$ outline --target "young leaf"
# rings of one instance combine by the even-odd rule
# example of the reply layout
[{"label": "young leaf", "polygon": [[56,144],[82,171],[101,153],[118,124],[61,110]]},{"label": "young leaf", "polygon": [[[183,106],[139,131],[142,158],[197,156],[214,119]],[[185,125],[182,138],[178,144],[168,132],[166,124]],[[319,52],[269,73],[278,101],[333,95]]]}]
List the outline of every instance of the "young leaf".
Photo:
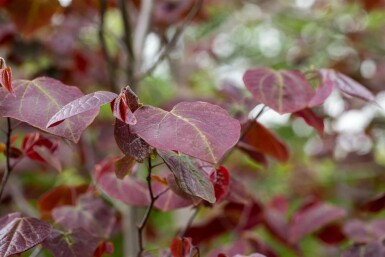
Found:
[{"label": "young leaf", "polygon": [[245,135],[241,142],[245,143],[254,148],[261,153],[269,155],[274,158],[281,162],[285,162],[289,159],[289,154],[287,149],[283,142],[276,137],[273,133],[259,123],[258,122],[254,122]]},{"label": "young leaf", "polygon": [[319,117],[309,108],[306,108],[304,109],[294,113],[294,115],[300,117],[310,126],[314,127],[320,135],[321,136],[323,136],[324,130],[324,124],[323,119]]},{"label": "young leaf", "polygon": [[85,230],[80,228],[76,228],[68,232],[53,230],[49,236],[43,243],[43,247],[53,253],[54,257],[92,257],[94,252],[97,247],[99,239]]},{"label": "young leaf", "polygon": [[98,91],[93,93],[83,96],[68,103],[63,107],[56,113],[51,117],[46,126],[48,128],[55,126],[59,124],[66,119],[86,112],[92,110],[94,110],[99,107],[114,100],[117,96],[115,93],[106,91]]},{"label": "young leaf", "polygon": [[157,108],[149,106],[144,106],[138,109],[135,113],[139,123],[132,127],[134,133],[145,140],[149,144],[154,147],[163,150],[175,150],[180,152],[203,160],[212,163],[218,162],[224,153],[237,143],[240,135],[240,126],[238,121],[229,116],[225,110],[218,106],[204,102],[182,102],[174,106],[170,112]]},{"label": "young leaf", "polygon": [[46,129],[46,125],[51,117],[65,105],[73,100],[83,96],[79,88],[67,86],[58,81],[51,78],[41,77],[31,81],[25,80],[17,80],[13,82],[13,87],[17,98],[12,97],[7,93],[0,90],[0,97],[2,100],[0,104],[0,115],[4,117],[10,117],[27,123],[49,133],[66,138],[76,143],[85,129],[94,119],[98,113],[97,109],[90,110],[82,115],[73,117],[64,121],[63,123],[53,128]]},{"label": "young leaf", "polygon": [[170,247],[171,253],[173,257],[190,257],[193,255],[191,254],[194,248],[194,247],[192,244],[191,238],[182,238],[178,237],[173,239]]},{"label": "young leaf", "polygon": [[105,255],[103,254],[109,255],[113,253],[114,251],[114,246],[112,242],[110,242],[102,241],[95,250],[93,254],[93,257],[102,257]]},{"label": "young leaf", "polygon": [[131,125],[135,125],[137,121],[137,120],[133,113],[137,109],[139,108],[138,99],[138,98],[129,87],[124,87],[121,91],[117,98],[112,101],[111,104],[112,111],[115,117],[125,123]]},{"label": "young leaf", "polygon": [[153,150],[143,139],[139,137],[134,133],[132,131],[131,127],[127,124],[117,119],[115,123],[114,134],[115,140],[118,146],[124,154],[133,158],[138,162],[142,162],[151,154]]},{"label": "young leaf", "polygon": [[47,223],[38,219],[29,217],[19,217],[13,213],[6,216],[0,219],[0,225],[2,225],[0,228],[0,257],[7,257],[13,255],[19,254],[31,248],[40,243],[48,237],[51,231],[51,226]]},{"label": "young leaf", "polygon": [[342,218],[346,216],[345,210],[326,203],[318,203],[297,212],[292,218],[289,230],[289,236],[290,242],[295,243],[299,241],[303,237],[319,229],[332,222]]},{"label": "young leaf", "polygon": [[81,228],[85,230],[96,237],[107,238],[110,236],[113,227],[115,223],[115,213],[113,209],[108,206],[99,198],[89,194],[79,196],[76,206],[64,206],[53,209],[52,215],[56,223],[60,224],[67,229],[70,230],[77,228]]},{"label": "young leaf", "polygon": [[292,70],[286,70],[276,71],[269,68],[257,68],[255,69],[247,70],[243,77],[244,82],[247,88],[252,94],[258,103],[263,103],[279,113],[283,114],[295,112],[307,107],[310,100],[314,97],[315,93],[311,86],[302,73]]},{"label": "young leaf", "polygon": [[185,192],[193,196],[196,196],[208,201],[208,202],[212,203],[216,202],[214,188],[207,175],[199,169],[192,158],[188,156],[180,154],[170,151],[158,151],[158,153],[163,160],[164,160],[166,164],[173,173],[176,179],[178,186]]},{"label": "young leaf", "polygon": [[13,89],[12,84],[12,71],[10,67],[9,66],[2,69],[0,69],[0,86],[4,87],[11,95],[15,97],[16,96]]},{"label": "young leaf", "polygon": [[117,177],[117,178],[122,179],[127,175],[129,175],[131,172],[136,162],[131,156],[126,155],[119,159],[115,162],[115,173]]},{"label": "young leaf", "polygon": [[333,83],[335,87],[339,89],[343,93],[351,97],[359,98],[365,101],[371,102],[375,102],[375,96],[371,92],[358,82],[343,74],[331,69],[321,69],[320,72],[324,83]]},{"label": "young leaf", "polygon": [[214,188],[215,195],[216,201],[217,203],[224,199],[229,192],[230,177],[229,173],[225,167],[221,166],[216,169],[216,171],[211,174],[210,179],[212,181]]}]

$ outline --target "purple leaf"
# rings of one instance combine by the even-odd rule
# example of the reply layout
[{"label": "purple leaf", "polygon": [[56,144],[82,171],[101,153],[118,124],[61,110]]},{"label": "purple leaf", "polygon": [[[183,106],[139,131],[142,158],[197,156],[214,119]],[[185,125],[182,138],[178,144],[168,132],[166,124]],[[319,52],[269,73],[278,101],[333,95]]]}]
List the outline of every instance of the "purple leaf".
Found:
[{"label": "purple leaf", "polygon": [[333,83],[335,87],[336,87],[343,93],[349,96],[361,99],[365,101],[371,102],[375,102],[375,96],[371,92],[358,82],[343,74],[331,69],[321,69],[320,72],[324,83]]},{"label": "purple leaf", "polygon": [[0,225],[2,225],[0,232],[0,257],[6,257],[24,252],[38,244],[48,237],[51,231],[51,226],[47,223],[38,219],[29,217],[20,217],[20,215],[16,213],[12,213],[0,219]]},{"label": "purple leaf", "polygon": [[127,175],[131,174],[133,168],[136,163],[136,161],[130,156],[126,155],[116,161],[115,164],[115,173],[117,178],[122,179]]},{"label": "purple leaf", "polygon": [[203,172],[200,169],[194,162],[194,161],[191,157],[184,155],[175,153],[171,151],[158,151],[158,153],[163,160],[173,173],[176,179],[178,185],[184,192],[193,196],[199,197],[213,204],[216,200],[213,186],[208,176]]},{"label": "purple leaf", "polygon": [[[160,197],[156,200],[155,204],[155,208],[156,208],[162,211],[169,211],[189,206],[192,203],[189,201],[184,199],[176,194],[171,190],[167,187],[159,183],[153,183],[153,188],[155,195],[162,193]],[[163,193],[162,192],[166,190],[168,190],[167,191]]]},{"label": "purple leaf", "polygon": [[130,156],[136,160],[136,161],[141,162],[151,154],[153,150],[146,142],[131,131],[131,127],[125,123],[117,119],[116,120],[114,130],[114,134],[115,140],[118,146],[124,154]]},{"label": "purple leaf", "polygon": [[83,195],[78,198],[76,206],[64,206],[53,209],[52,215],[56,223],[60,224],[69,230],[77,228],[81,228],[85,230],[96,237],[107,238],[110,236],[113,226],[115,222],[115,213],[113,209],[108,206],[99,198],[92,195],[86,194],[88,195]]},{"label": "purple leaf", "polygon": [[80,116],[73,117],[65,121],[61,124],[53,128],[46,128],[47,123],[51,117],[68,103],[84,95],[77,87],[67,86],[60,82],[51,78],[41,77],[31,81],[25,80],[17,80],[13,82],[13,87],[16,95],[16,99],[5,91],[0,90],[0,99],[3,99],[0,103],[0,115],[4,117],[10,117],[27,123],[49,133],[66,138],[76,143],[85,129],[94,119],[98,113],[98,109],[93,109]]},{"label": "purple leaf", "polygon": [[97,108],[105,104],[110,102],[118,96],[112,92],[102,91],[98,91],[93,93],[85,95],[68,103],[52,116],[48,122],[45,128],[49,128],[57,125],[64,120],[69,118]]},{"label": "purple leaf", "polygon": [[316,91],[314,96],[313,97],[310,101],[308,105],[309,108],[319,105],[323,104],[332,92],[334,88],[334,83],[330,81],[323,81],[323,82],[320,86]]},{"label": "purple leaf", "polygon": [[289,238],[290,242],[295,243],[300,239],[308,234],[309,234],[336,220],[343,218],[346,214],[345,210],[326,203],[318,203],[297,212],[292,218],[289,230]]},{"label": "purple leaf", "polygon": [[97,247],[99,239],[85,230],[77,228],[69,232],[64,232],[56,230],[53,230],[49,237],[43,242],[43,247],[53,253],[54,257],[92,257],[94,251]]},{"label": "purple leaf", "polygon": [[247,88],[252,94],[255,100],[259,103],[263,103],[279,113],[290,113],[298,111],[306,107],[311,99],[314,97],[315,93],[311,86],[302,73],[292,70],[286,70],[276,71],[269,68],[258,68],[246,71],[243,77],[244,82]]},{"label": "purple leaf", "polygon": [[157,108],[149,106],[144,106],[140,108],[135,112],[138,122],[133,128],[133,132],[137,134],[153,147],[163,150],[175,150],[180,152],[206,161],[212,163],[218,162],[225,152],[236,144],[240,135],[240,125],[238,121],[230,117],[226,111],[220,107],[206,102],[182,102],[174,106],[170,112]]},{"label": "purple leaf", "polygon": [[294,113],[294,115],[299,117],[303,119],[309,126],[311,126],[316,129],[320,136],[323,136],[324,130],[324,124],[323,119],[319,117],[309,108],[306,108],[304,109]]}]

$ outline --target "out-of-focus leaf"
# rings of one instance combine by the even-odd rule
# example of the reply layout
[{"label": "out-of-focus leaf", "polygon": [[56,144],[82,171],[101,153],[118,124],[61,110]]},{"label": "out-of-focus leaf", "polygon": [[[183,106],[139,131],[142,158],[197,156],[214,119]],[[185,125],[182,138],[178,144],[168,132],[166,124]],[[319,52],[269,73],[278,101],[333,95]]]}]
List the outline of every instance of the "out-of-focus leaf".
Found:
[{"label": "out-of-focus leaf", "polygon": [[191,238],[183,238],[177,237],[172,240],[170,248],[172,256],[175,257],[190,257],[192,256],[191,253],[192,252],[194,248],[192,244]]},{"label": "out-of-focus leaf", "polygon": [[82,115],[73,117],[66,120],[61,124],[52,128],[46,128],[49,119],[65,105],[73,100],[83,96],[83,94],[78,88],[67,86],[55,79],[45,77],[41,77],[31,81],[27,80],[19,80],[13,81],[13,87],[17,98],[15,98],[5,92],[0,90],[0,97],[2,100],[0,104],[0,115],[4,117],[10,117],[27,123],[49,133],[66,138],[76,143],[79,139],[82,133],[94,119],[98,113],[98,109],[90,110]]},{"label": "out-of-focus leaf", "polygon": [[349,221],[344,225],[343,230],[344,234],[351,240],[357,243],[367,243],[374,242],[382,238],[385,233],[385,219],[379,219],[375,220],[366,223],[360,220],[354,219]]},{"label": "out-of-focus leaf", "polygon": [[342,243],[346,238],[346,237],[343,232],[341,224],[335,223],[333,225],[333,223],[326,226],[316,233],[317,238],[321,240],[323,242],[332,245],[334,245]]},{"label": "out-of-focus leaf", "polygon": [[291,113],[306,108],[310,100],[314,97],[315,93],[311,86],[302,73],[298,71],[290,70],[286,70],[276,71],[269,68],[257,68],[255,69],[251,69],[246,71],[243,77],[244,82],[247,88],[252,94],[255,99],[258,103],[263,103],[279,113]]},{"label": "out-of-focus leaf", "polygon": [[[6,2],[4,7],[7,11],[11,19],[18,29],[23,35],[28,36],[32,35],[35,31],[47,25],[49,25],[52,17],[55,13],[61,10],[61,7],[59,1],[43,0],[36,1],[34,0],[13,0]],[[24,15],[19,15],[22,13]]]},{"label": "out-of-focus leaf", "polygon": [[271,132],[259,123],[254,121],[253,123],[246,133],[242,140],[242,142],[251,146],[261,153],[269,155],[274,158],[281,162],[285,162],[289,159],[289,154],[287,149],[283,142],[280,140]]},{"label": "out-of-focus leaf", "polygon": [[54,257],[92,257],[94,252],[97,247],[99,239],[83,229],[76,228],[68,232],[53,230],[50,235],[43,243],[43,247],[53,253]]},{"label": "out-of-focus leaf", "polygon": [[29,217],[21,217],[18,215],[13,213],[1,218],[0,221],[0,257],[6,257],[18,254],[24,252],[45,240],[49,235],[51,231],[51,226],[47,223],[38,219]]},{"label": "out-of-focus leaf", "polygon": [[93,93],[85,95],[68,103],[63,107],[56,113],[51,117],[46,126],[46,128],[50,128],[59,124],[66,119],[74,116],[79,115],[88,111],[95,110],[101,106],[110,102],[114,100],[117,96],[115,93],[106,91],[98,91]]},{"label": "out-of-focus leaf", "polygon": [[134,133],[132,131],[131,127],[127,124],[117,119],[115,123],[114,132],[115,141],[122,152],[126,155],[130,156],[139,162],[143,162],[145,158],[146,158],[151,154],[153,150],[143,139],[139,137]]},{"label": "out-of-focus leaf", "polygon": [[314,127],[321,136],[323,136],[324,130],[324,124],[323,119],[319,117],[309,108],[306,108],[304,109],[294,113],[294,115],[302,118],[309,126]]},{"label": "out-of-focus leaf", "polygon": [[190,195],[199,197],[211,203],[215,203],[215,194],[213,186],[209,179],[207,175],[199,169],[192,158],[188,156],[180,154],[170,151],[158,151],[158,153],[163,160],[173,173],[176,179],[177,183],[182,190]]},{"label": "out-of-focus leaf", "polygon": [[131,156],[126,155],[116,161],[115,164],[115,173],[117,177],[117,178],[122,179],[127,175],[128,175],[131,173],[134,166],[136,162]]},{"label": "out-of-focus leaf", "polygon": [[12,85],[12,71],[10,67],[9,66],[2,69],[0,69],[0,86],[4,87],[11,95],[15,97],[15,94]]},{"label": "out-of-focus leaf", "polygon": [[174,106],[170,112],[157,108],[149,106],[144,106],[140,108],[135,112],[138,122],[133,128],[133,132],[137,134],[153,147],[163,150],[175,150],[180,152],[203,160],[212,163],[218,162],[224,153],[237,143],[240,135],[240,126],[238,121],[229,116],[225,110],[218,106],[204,102],[182,102]]},{"label": "out-of-focus leaf", "polygon": [[290,242],[295,243],[299,241],[303,237],[323,227],[332,222],[342,218],[346,216],[346,212],[345,210],[326,203],[318,203],[306,208],[300,210],[294,214],[291,221],[289,231],[289,238]]},{"label": "out-of-focus leaf", "polygon": [[159,182],[155,181],[155,183],[153,183],[153,190],[155,195],[161,194],[161,195],[156,201],[154,205],[155,208],[162,211],[169,211],[185,207],[191,205],[191,201],[189,199],[185,199],[181,197],[175,193],[167,186]]},{"label": "out-of-focus leaf", "polygon": [[81,228],[85,230],[96,237],[107,238],[110,236],[113,227],[115,223],[115,213],[113,209],[105,204],[101,199],[95,196],[88,194],[79,197],[75,206],[64,206],[55,208],[52,213],[55,222],[63,226],[68,230],[72,230],[76,228]]},{"label": "out-of-focus leaf", "polygon": [[339,89],[343,93],[349,96],[361,99],[365,101],[371,102],[375,102],[375,96],[367,89],[362,85],[356,81],[345,75],[341,73],[331,69],[321,69],[320,72],[324,83],[333,83],[335,87]]},{"label": "out-of-focus leaf", "polygon": [[253,160],[257,163],[261,165],[266,167],[268,164],[266,156],[259,151],[257,150],[253,147],[241,141],[240,141],[237,145],[238,148],[245,153]]},{"label": "out-of-focus leaf", "polygon": [[341,257],[376,257],[385,256],[385,247],[383,243],[381,242],[376,242],[366,245],[355,245],[349,249],[344,252]]},{"label": "out-of-focus leaf", "polygon": [[214,188],[216,203],[220,202],[222,200],[226,197],[229,192],[230,177],[229,173],[225,167],[221,166],[216,169],[216,171],[211,174],[210,179],[212,181]]},{"label": "out-of-focus leaf", "polygon": [[360,209],[367,212],[376,213],[384,209],[385,207],[385,193],[383,193],[379,195],[365,203]]},{"label": "out-of-focus leaf", "polygon": [[95,250],[93,254],[93,257],[102,257],[105,253],[105,255],[109,255],[113,253],[114,251],[114,246],[112,242],[110,242],[102,241]]},{"label": "out-of-focus leaf", "polygon": [[310,101],[308,105],[309,108],[319,105],[323,104],[325,101],[333,91],[334,87],[334,83],[331,81],[323,81],[319,87],[317,89],[315,94],[311,100]]}]

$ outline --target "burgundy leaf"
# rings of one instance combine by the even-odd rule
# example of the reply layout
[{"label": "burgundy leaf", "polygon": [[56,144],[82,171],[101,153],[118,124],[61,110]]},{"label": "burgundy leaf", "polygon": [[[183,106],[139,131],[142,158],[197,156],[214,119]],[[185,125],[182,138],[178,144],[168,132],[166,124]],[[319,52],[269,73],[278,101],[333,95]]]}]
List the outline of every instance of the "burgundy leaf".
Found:
[{"label": "burgundy leaf", "polygon": [[309,108],[323,104],[325,101],[333,91],[334,87],[334,83],[331,81],[323,81],[316,91],[315,95],[313,97],[310,101],[308,105]]},{"label": "burgundy leaf", "polygon": [[289,154],[287,149],[283,142],[276,137],[273,133],[259,123],[255,121],[248,130],[243,138],[240,142],[247,144],[256,150],[264,154],[268,154],[276,159],[281,162],[285,162],[289,159]]},{"label": "burgundy leaf", "polygon": [[168,211],[177,209],[185,207],[191,205],[191,201],[185,199],[179,196],[171,190],[170,191],[169,187],[164,185],[159,182],[155,181],[155,183],[153,183],[153,190],[155,195],[161,194],[159,198],[156,200],[155,205],[154,205],[156,209],[163,211]]},{"label": "burgundy leaf", "polygon": [[383,193],[379,195],[365,203],[361,208],[361,210],[368,212],[376,213],[379,212],[385,208],[385,193]]},{"label": "burgundy leaf", "polygon": [[12,97],[7,93],[0,91],[0,97],[2,100],[0,104],[0,115],[4,117],[10,117],[27,123],[33,126],[52,134],[66,138],[76,143],[87,126],[93,121],[99,110],[94,109],[87,112],[80,116],[76,116],[68,119],[56,127],[47,129],[46,126],[51,117],[68,103],[78,98],[84,96],[78,88],[67,86],[58,81],[51,78],[41,77],[31,81],[25,80],[14,80],[12,85],[16,94],[16,98]]},{"label": "burgundy leaf", "polygon": [[81,196],[78,198],[76,206],[64,206],[53,209],[52,215],[56,223],[57,223],[69,230],[72,230],[76,228],[81,228],[85,230],[91,234],[97,237],[107,238],[110,236],[113,226],[115,222],[115,213],[113,209],[108,206],[99,198],[92,195],[87,194]]},{"label": "burgundy leaf", "polygon": [[144,106],[140,108],[135,112],[138,122],[133,128],[133,132],[137,134],[153,147],[163,150],[175,150],[188,155],[213,163],[218,162],[225,152],[237,143],[240,135],[240,126],[238,121],[230,117],[226,111],[220,107],[206,102],[181,102],[175,106],[170,112],[157,108],[149,106]]},{"label": "burgundy leaf", "polygon": [[335,87],[339,89],[343,93],[351,97],[359,98],[365,101],[371,102],[375,102],[375,96],[371,92],[358,82],[343,74],[331,69],[321,69],[320,72],[324,83],[333,83]]},{"label": "burgundy leaf", "polygon": [[319,117],[309,108],[306,108],[304,109],[294,113],[294,115],[300,117],[310,126],[314,127],[321,136],[323,136],[324,130],[324,124],[323,119]]},{"label": "burgundy leaf", "polygon": [[83,96],[68,103],[52,116],[48,122],[45,128],[49,128],[59,124],[64,120],[69,118],[92,110],[95,111],[99,107],[105,104],[110,102],[118,96],[115,93],[106,91],[99,91]]},{"label": "burgundy leaf", "polygon": [[311,86],[302,73],[292,70],[286,70],[276,71],[269,68],[257,68],[255,69],[247,70],[243,77],[244,82],[247,88],[252,94],[255,100],[259,103],[263,103],[279,113],[291,113],[306,108],[310,100],[314,97],[315,93]]},{"label": "burgundy leaf", "polygon": [[237,146],[238,148],[245,153],[253,160],[257,163],[263,166],[267,167],[267,165],[268,165],[266,156],[257,150],[253,147],[241,141],[237,144]]},{"label": "burgundy leaf", "polygon": [[125,123],[117,119],[115,123],[114,134],[115,140],[118,146],[124,154],[130,156],[139,162],[143,162],[145,158],[146,158],[151,154],[153,150],[144,140],[139,137],[134,133],[132,131],[131,127]]},{"label": "burgundy leaf", "polygon": [[299,241],[303,237],[325,226],[330,223],[339,219],[343,218],[346,214],[345,210],[326,203],[319,203],[303,209],[294,214],[292,218],[289,230],[289,238],[290,242],[295,243]]},{"label": "burgundy leaf", "polygon": [[217,203],[224,199],[227,195],[229,192],[230,177],[229,173],[225,167],[221,166],[216,169],[216,171],[211,174],[210,179],[212,181],[214,188],[215,195],[216,201]]},{"label": "burgundy leaf", "polygon": [[177,237],[172,240],[170,248],[172,256],[175,257],[190,257],[192,256],[191,253],[192,252],[194,248],[192,244],[191,238],[181,238]]},{"label": "burgundy leaf", "polygon": [[127,175],[128,175],[131,173],[134,166],[136,162],[131,156],[126,155],[119,159],[115,162],[115,173],[117,178],[122,179]]},{"label": "burgundy leaf", "polygon": [[185,192],[193,196],[199,197],[213,204],[216,200],[213,186],[208,177],[204,172],[202,172],[191,157],[170,151],[158,151],[158,153],[163,160],[164,160],[166,164],[173,173],[176,179],[178,186]]},{"label": "burgundy leaf", "polygon": [[54,257],[92,257],[94,252],[97,247],[99,239],[83,229],[76,228],[68,232],[64,232],[56,230],[53,230],[50,235],[43,243],[43,247],[53,253]]},{"label": "burgundy leaf", "polygon": [[321,229],[316,235],[318,239],[319,239],[325,243],[332,245],[334,245],[342,243],[346,238],[342,230],[342,226],[339,224],[330,224]]},{"label": "burgundy leaf", "polygon": [[[0,224],[4,225],[0,228],[0,257],[6,257],[24,252],[31,248],[40,243],[48,237],[51,231],[51,226],[47,223],[38,219],[29,217],[19,217],[13,213],[0,220]],[[4,224],[4,219],[6,219],[8,223]]]},{"label": "burgundy leaf", "polygon": [[139,106],[138,103],[138,99],[137,97],[128,86],[127,88],[123,88],[118,97],[111,102],[111,105],[112,111],[115,117],[125,123],[131,125],[135,125],[137,122],[137,120],[133,113]]},{"label": "burgundy leaf", "polygon": [[93,257],[102,257],[104,254],[109,255],[113,253],[114,251],[114,246],[112,242],[110,242],[102,241],[95,250],[93,254]]},{"label": "burgundy leaf", "polygon": [[10,67],[9,66],[2,69],[0,69],[0,86],[4,87],[12,96],[16,97],[15,93],[14,92],[12,85],[12,71]]}]

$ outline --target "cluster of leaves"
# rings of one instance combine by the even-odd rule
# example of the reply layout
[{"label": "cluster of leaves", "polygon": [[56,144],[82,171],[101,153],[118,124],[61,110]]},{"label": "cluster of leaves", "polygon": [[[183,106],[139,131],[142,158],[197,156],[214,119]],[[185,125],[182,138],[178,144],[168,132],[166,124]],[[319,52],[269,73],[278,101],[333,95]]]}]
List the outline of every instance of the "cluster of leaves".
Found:
[{"label": "cluster of leaves", "polygon": [[[7,125],[5,142],[0,147],[5,156],[5,165],[0,188],[0,200],[26,204],[24,199],[18,201],[14,191],[12,177],[18,177],[16,166],[27,160],[35,169],[37,163],[61,171],[71,165],[62,161],[66,145],[59,142],[77,143],[85,149],[77,158],[90,159],[88,149],[103,147],[114,140],[121,153],[102,157],[84,164],[89,179],[88,183],[56,186],[47,190],[41,189],[36,212],[22,213],[0,209],[0,257],[20,255],[30,250],[49,252],[58,257],[113,255],[117,240],[112,238],[120,235],[124,217],[121,206],[147,207],[141,223],[130,225],[139,231],[139,256],[187,257],[204,255],[218,257],[270,257],[283,256],[277,244],[290,255],[305,256],[303,243],[310,235],[326,246],[340,246],[349,241],[350,245],[340,251],[344,257],[370,256],[382,256],[385,251],[382,239],[385,232],[384,220],[378,217],[369,220],[350,218],[359,216],[354,211],[327,202],[321,194],[300,200],[296,207],[291,198],[277,195],[266,201],[261,200],[248,186],[249,179],[240,173],[245,164],[231,157],[248,158],[256,168],[279,167],[271,158],[285,166],[291,159],[287,143],[259,121],[266,110],[298,118],[314,128],[326,143],[324,119],[320,114],[320,107],[334,91],[347,98],[376,104],[376,98],[372,92],[355,80],[334,69],[318,69],[306,70],[262,67],[252,68],[243,73],[243,81],[247,91],[231,84],[224,85],[221,92],[225,100],[221,108],[218,101],[177,101],[163,108],[142,104],[132,87],[126,86],[118,93],[110,91],[96,91],[86,95],[77,87],[65,85],[70,82],[78,85],[92,80],[93,74],[106,83],[106,74],[100,74],[101,55],[57,47],[56,43],[45,43],[55,55],[65,55],[70,50],[73,63],[71,69],[62,63],[52,67],[61,74],[49,77],[33,76],[33,79],[12,79],[11,67],[7,66],[4,59],[0,58],[0,113]],[[0,1],[13,23],[6,33],[0,35],[0,41],[17,48],[18,32],[27,38],[34,37],[56,14],[67,20],[106,8],[116,8],[118,3],[111,1],[107,7],[105,1],[80,1],[65,9],[56,2],[16,1]],[[154,32],[167,41],[167,34],[175,23],[190,19],[191,13],[195,13],[195,22],[206,21],[209,8],[216,5],[216,1],[208,1],[199,12],[193,1],[166,1],[159,1],[153,6]],[[147,241],[161,237],[149,218],[158,211],[167,212],[186,207],[210,214],[201,224],[191,224],[192,220],[163,245],[156,244],[157,252],[147,250],[143,242],[144,231]],[[95,140],[95,145],[85,146],[83,133],[95,120],[104,104],[110,107],[107,129],[113,131],[107,139]],[[384,194],[359,206],[359,213],[376,213],[384,210]],[[235,235],[232,245],[215,247],[210,243],[231,234]],[[20,134],[20,139],[12,134],[19,122],[29,124],[21,129],[29,133]],[[24,58],[10,51],[7,57],[13,64]],[[18,6],[25,6],[27,21],[21,19]],[[139,10],[144,9],[142,1],[128,1]],[[258,104],[261,112],[254,116],[248,114]],[[40,10],[42,19],[35,19],[32,10]],[[165,49],[176,42],[173,36]],[[116,85],[112,79],[110,90],[115,90]],[[324,152],[335,148],[326,144]],[[233,106],[242,110],[234,115]],[[12,198],[1,199],[5,187],[5,195]],[[118,54],[113,62],[121,62]],[[30,125],[38,130],[32,132]]]}]

